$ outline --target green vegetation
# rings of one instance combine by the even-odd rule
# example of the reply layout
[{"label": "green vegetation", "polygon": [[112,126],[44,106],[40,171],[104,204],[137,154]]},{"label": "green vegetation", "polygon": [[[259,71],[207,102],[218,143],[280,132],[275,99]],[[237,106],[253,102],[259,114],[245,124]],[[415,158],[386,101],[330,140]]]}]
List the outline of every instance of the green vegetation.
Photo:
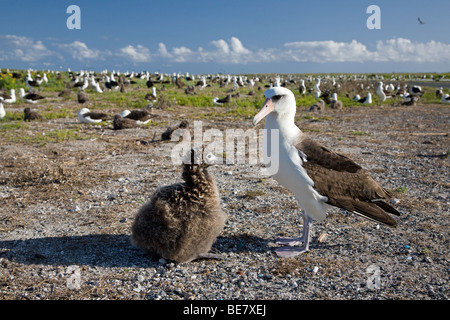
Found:
[{"label": "green vegetation", "polygon": [[399,187],[393,190],[395,193],[399,194],[403,194],[407,192],[409,190],[406,187],[402,186]]},{"label": "green vegetation", "polygon": [[[0,122],[0,131],[5,130],[15,130],[20,129],[26,126],[26,124],[22,122],[10,122],[2,121],[4,122]],[[3,119],[2,119],[3,121],[6,117]]]},{"label": "green vegetation", "polygon": [[[158,98],[153,104],[156,109],[177,112],[178,108],[183,107],[183,114],[189,113],[189,119],[208,119],[227,118],[246,121],[254,116],[260,109],[264,102],[263,93],[276,75],[272,75],[243,75],[249,77],[258,76],[262,80],[252,89],[257,95],[249,95],[250,87],[241,87],[231,90],[232,86],[228,85],[221,87],[218,82],[208,80],[209,86],[202,89],[196,87],[194,94],[186,94],[185,89],[195,85],[196,80],[188,82],[183,78],[180,79],[184,86],[180,88],[170,81],[163,83],[155,82]],[[330,94],[336,91],[345,108],[360,107],[369,108],[382,105],[387,106],[398,105],[402,102],[402,98],[398,97],[381,102],[375,92],[376,81],[383,77],[386,83],[391,82],[397,85],[402,85],[410,80],[419,79],[424,74],[386,74],[367,74],[355,81],[354,75],[346,74],[296,74],[291,76],[297,79],[301,78],[306,79],[310,76],[314,79],[318,77],[330,78],[334,76],[336,80],[340,84],[340,88],[333,87],[328,80],[323,81],[321,87],[323,93],[329,90]],[[78,88],[72,88],[73,95],[66,97],[59,97],[58,93],[72,84],[72,75],[67,72],[49,72],[45,70],[36,70],[31,72],[33,79],[38,75],[46,74],[48,82],[42,84],[39,92],[47,98],[40,100],[38,104],[29,106],[41,114],[45,120],[64,119],[73,119],[77,122],[77,113],[81,106],[77,102],[76,93]],[[152,91],[146,86],[146,80],[133,78],[133,84],[125,86],[125,92],[106,90],[102,93],[98,93],[90,87],[85,90],[89,96],[90,102],[85,106],[92,110],[103,110],[112,115],[126,109],[130,110],[144,108],[149,103],[144,97]],[[0,129],[11,139],[18,141],[27,141],[43,143],[88,138],[84,137],[75,130],[48,132],[44,134],[33,134],[21,132],[28,129],[27,124],[23,123],[23,109],[25,105],[18,96],[18,101],[12,105],[6,106],[6,116],[0,120]],[[303,121],[318,122],[334,120],[332,113],[321,114],[304,112],[317,101],[311,93],[301,95],[298,90],[298,83],[287,83],[287,87],[294,93],[297,106],[301,112],[297,113],[296,121]],[[6,92],[15,88],[17,96],[19,88],[27,88],[25,82],[28,70],[10,70],[2,69],[0,73],[0,90]],[[425,93],[420,100],[420,104],[441,103],[440,99],[435,96],[436,87],[429,87],[422,85]],[[368,91],[372,92],[372,104],[363,106],[358,102],[352,100],[353,96],[357,93],[364,97]],[[232,103],[214,106],[213,97],[223,98],[228,94],[232,95]],[[144,126],[150,127],[169,124],[162,121],[154,120]],[[432,76],[436,79],[443,77],[450,78],[450,74],[439,74],[427,73],[427,79]],[[349,132],[356,137],[371,134],[364,131],[354,130]],[[18,131],[22,133],[20,137],[13,139],[11,132]],[[100,79],[102,75],[98,73],[94,73],[95,78]],[[311,88],[314,83],[308,82],[306,87]],[[309,128],[310,131],[321,130],[317,128]],[[450,93],[449,89],[445,87],[444,92]],[[98,125],[109,125],[108,121]],[[390,81],[393,77],[402,79]],[[291,75],[282,75],[286,79]]]},{"label": "green vegetation", "polygon": [[249,198],[254,198],[256,197],[265,195],[266,194],[262,191],[256,190],[249,190],[247,191],[245,196]]},{"label": "green vegetation", "polygon": [[4,118],[0,119],[0,124],[5,123],[10,121],[23,120],[24,118],[24,113],[22,112],[12,112],[6,111],[6,114]]},{"label": "green vegetation", "polygon": [[63,108],[56,110],[55,110],[51,107],[46,107],[42,113],[42,114],[45,119],[49,119],[67,118],[74,117],[77,115],[72,111],[68,109],[64,108]]},{"label": "green vegetation", "polygon": [[[77,140],[88,140],[97,137],[94,135],[82,133],[74,129],[59,129],[57,130],[53,130],[40,132],[36,133],[27,131],[20,135],[5,134],[4,138],[12,142],[22,142],[35,143],[40,145],[44,145],[48,143],[55,143],[64,141]],[[17,129],[21,129],[24,127],[20,127]]]}]

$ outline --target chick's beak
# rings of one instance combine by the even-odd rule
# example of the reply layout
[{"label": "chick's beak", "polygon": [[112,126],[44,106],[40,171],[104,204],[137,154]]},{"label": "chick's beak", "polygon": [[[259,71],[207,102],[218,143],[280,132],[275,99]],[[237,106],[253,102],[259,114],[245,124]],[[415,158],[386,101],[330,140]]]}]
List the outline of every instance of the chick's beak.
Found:
[{"label": "chick's beak", "polygon": [[263,106],[259,112],[254,116],[253,121],[253,126],[254,126],[270,113],[273,111],[274,106],[271,99],[269,98],[267,98]]}]

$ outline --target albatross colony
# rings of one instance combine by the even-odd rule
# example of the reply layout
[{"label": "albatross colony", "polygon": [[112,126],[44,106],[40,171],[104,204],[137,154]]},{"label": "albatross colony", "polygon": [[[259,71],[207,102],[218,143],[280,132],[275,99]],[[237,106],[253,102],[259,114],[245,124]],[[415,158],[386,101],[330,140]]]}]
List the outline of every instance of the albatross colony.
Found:
[{"label": "albatross colony", "polygon": [[[327,205],[338,207],[366,218],[392,227],[396,227],[396,222],[389,214],[400,215],[398,211],[385,201],[391,200],[390,193],[381,186],[359,165],[349,158],[334,152],[330,150],[308,137],[295,125],[294,121],[296,106],[294,94],[288,89],[283,87],[274,87],[265,91],[265,102],[261,110],[253,119],[253,126],[265,118],[265,128],[263,136],[263,151],[265,164],[270,165],[269,170],[276,181],[291,191],[295,196],[299,206],[302,210],[303,230],[301,237],[277,239],[277,243],[283,245],[276,250],[277,255],[283,257],[292,257],[309,250],[310,232],[310,223],[314,220],[322,220],[326,218],[326,211]],[[274,154],[278,155],[278,159],[274,159]]]}]

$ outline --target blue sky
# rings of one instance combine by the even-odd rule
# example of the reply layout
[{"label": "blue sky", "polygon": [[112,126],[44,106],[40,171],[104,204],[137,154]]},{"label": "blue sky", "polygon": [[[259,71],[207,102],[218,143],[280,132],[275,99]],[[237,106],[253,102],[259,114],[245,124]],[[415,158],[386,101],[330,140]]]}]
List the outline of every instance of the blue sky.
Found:
[{"label": "blue sky", "polygon": [[[387,0],[302,1],[298,0],[258,1],[245,0],[139,1],[40,1],[0,0],[0,68],[6,68],[72,70],[86,69],[100,71],[104,69],[126,71],[212,73],[279,73],[346,72],[351,73],[374,72],[450,72],[450,0]],[[78,5],[81,11],[81,29],[68,30],[66,22],[70,15],[65,11],[69,5]],[[367,29],[366,21],[371,15],[365,11],[371,4],[380,7],[380,29]],[[418,16],[424,21],[423,26],[418,23]]]}]

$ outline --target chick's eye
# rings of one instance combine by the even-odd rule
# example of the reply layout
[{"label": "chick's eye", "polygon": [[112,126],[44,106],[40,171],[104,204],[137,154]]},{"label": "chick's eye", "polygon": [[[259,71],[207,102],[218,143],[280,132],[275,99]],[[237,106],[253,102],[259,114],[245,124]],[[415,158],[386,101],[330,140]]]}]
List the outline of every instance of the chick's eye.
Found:
[{"label": "chick's eye", "polygon": [[281,95],[276,95],[272,97],[273,102],[274,101],[278,101],[281,97]]}]

